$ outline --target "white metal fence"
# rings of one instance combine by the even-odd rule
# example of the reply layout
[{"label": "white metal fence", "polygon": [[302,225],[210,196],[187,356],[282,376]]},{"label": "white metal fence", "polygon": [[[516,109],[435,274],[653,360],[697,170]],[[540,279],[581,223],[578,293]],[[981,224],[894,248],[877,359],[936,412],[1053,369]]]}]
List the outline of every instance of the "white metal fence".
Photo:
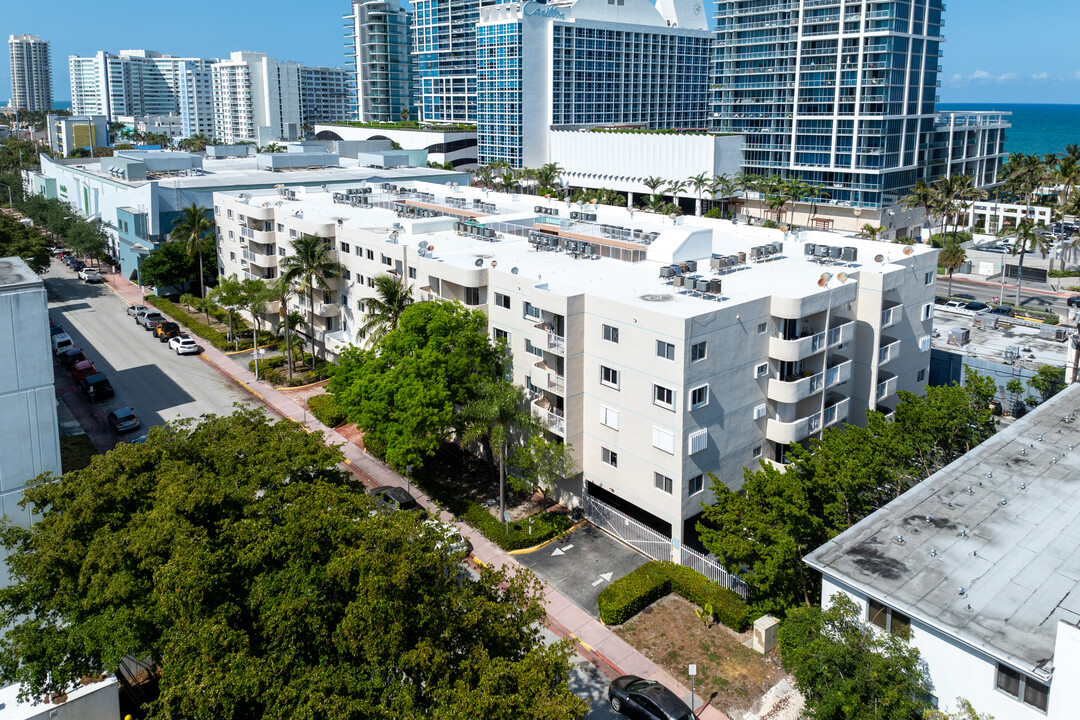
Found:
[{"label": "white metal fence", "polygon": [[[585,517],[592,524],[649,557],[662,561],[673,561],[671,539],[591,496],[585,496]],[[681,544],[677,560],[681,564],[692,569],[745,598],[748,594],[748,587],[744,581],[730,574],[715,561],[688,547]]]},{"label": "white metal fence", "polygon": [[585,518],[599,528],[655,560],[667,561],[671,559],[672,544],[670,539],[591,496],[585,496]]}]

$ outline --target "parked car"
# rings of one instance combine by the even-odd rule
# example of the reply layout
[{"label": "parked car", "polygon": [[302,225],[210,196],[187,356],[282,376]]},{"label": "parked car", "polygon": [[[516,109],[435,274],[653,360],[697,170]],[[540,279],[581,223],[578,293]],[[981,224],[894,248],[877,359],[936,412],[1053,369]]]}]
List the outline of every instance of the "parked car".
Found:
[{"label": "parked car", "polygon": [[92,401],[96,401],[108,397],[112,398],[115,394],[111,385],[104,373],[97,373],[88,376],[81,381],[80,386],[84,394]]},{"label": "parked car", "polygon": [[994,306],[990,311],[991,314],[1006,317],[1012,317],[1014,313],[1013,308],[1009,306]]},{"label": "parked car", "polygon": [[71,369],[72,377],[78,382],[90,375],[97,373],[97,370],[91,362],[86,359],[75,364]]},{"label": "parked car", "polygon": [[61,325],[55,324],[50,324],[50,336],[54,337],[57,335],[65,333],[64,329]]},{"label": "parked car", "polygon": [[1075,295],[1067,298],[1067,306],[1071,308],[1080,308],[1080,295]]},{"label": "parked car", "polygon": [[105,281],[96,268],[85,268],[78,272],[78,277],[86,283],[101,283]]},{"label": "parked car", "polygon": [[70,264],[70,268],[77,273],[81,271],[86,268],[85,263],[80,260],[75,260]]},{"label": "parked car", "polygon": [[178,324],[174,322],[165,321],[157,324],[153,331],[154,337],[164,344],[171,338],[180,334],[180,328]]},{"label": "parked car", "polygon": [[169,339],[169,348],[174,350],[177,355],[192,354],[198,354],[200,349],[195,340],[185,334],[180,334]]},{"label": "parked car", "polygon": [[966,303],[960,301],[952,300],[945,303],[944,309],[949,310],[960,310],[965,308]]},{"label": "parked car", "polygon": [[608,693],[610,705],[614,711],[632,718],[639,718],[643,720],[694,720],[694,716],[690,708],[673,692],[656,681],[648,680],[632,675],[626,675],[617,678],[610,684]]},{"label": "parked car", "polygon": [[130,407],[124,407],[112,411],[107,415],[107,419],[111,427],[118,433],[122,433],[137,430],[140,426],[140,421],[138,417]]},{"label": "parked car", "polygon": [[968,303],[964,308],[975,312],[981,312],[989,310],[990,306],[985,303],[977,301]]},{"label": "parked car", "polygon": [[133,317],[137,317],[138,313],[144,310],[149,309],[144,305],[139,304],[137,305],[132,305],[127,308],[127,314]]},{"label": "parked car", "polygon": [[59,356],[60,361],[62,366],[69,370],[77,363],[88,359],[80,348],[71,348]]},{"label": "parked car", "polygon": [[62,332],[52,336],[51,341],[54,354],[58,356],[71,349],[74,347],[72,338],[66,332]]},{"label": "parked car", "polygon": [[138,324],[148,331],[153,330],[156,325],[164,321],[164,319],[160,312],[150,309],[142,311],[138,314],[136,320]]},{"label": "parked car", "polygon": [[421,508],[416,500],[405,490],[396,486],[380,486],[369,491],[380,507],[395,510],[415,510]]}]

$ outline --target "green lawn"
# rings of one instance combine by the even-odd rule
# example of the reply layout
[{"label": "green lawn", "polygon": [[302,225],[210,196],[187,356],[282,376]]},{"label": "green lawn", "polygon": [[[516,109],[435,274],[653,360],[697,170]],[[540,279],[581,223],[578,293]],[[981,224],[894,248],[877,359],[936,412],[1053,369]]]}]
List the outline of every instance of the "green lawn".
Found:
[{"label": "green lawn", "polygon": [[72,471],[83,469],[89,465],[93,456],[99,454],[87,434],[81,434],[67,437],[60,438],[60,446],[62,470],[65,474]]}]

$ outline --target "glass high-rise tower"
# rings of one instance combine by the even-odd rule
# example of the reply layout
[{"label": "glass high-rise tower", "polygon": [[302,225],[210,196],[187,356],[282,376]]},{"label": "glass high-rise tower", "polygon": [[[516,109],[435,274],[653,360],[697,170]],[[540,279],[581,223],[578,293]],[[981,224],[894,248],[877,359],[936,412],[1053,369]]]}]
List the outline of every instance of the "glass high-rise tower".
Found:
[{"label": "glass high-rise tower", "polygon": [[355,106],[353,110],[354,120],[367,121],[399,121],[401,110],[412,112],[414,108],[412,60],[410,51],[411,15],[395,1],[379,0],[352,0],[352,13],[345,16],[347,66],[355,75]]}]

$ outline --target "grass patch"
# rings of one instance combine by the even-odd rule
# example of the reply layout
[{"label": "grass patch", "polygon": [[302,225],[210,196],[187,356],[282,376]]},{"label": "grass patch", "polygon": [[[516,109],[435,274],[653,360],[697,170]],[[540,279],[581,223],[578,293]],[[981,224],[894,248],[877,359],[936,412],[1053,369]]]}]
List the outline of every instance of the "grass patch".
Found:
[{"label": "grass patch", "polygon": [[94,456],[99,454],[88,435],[83,434],[59,438],[62,472],[65,473],[80,470],[88,466]]}]

